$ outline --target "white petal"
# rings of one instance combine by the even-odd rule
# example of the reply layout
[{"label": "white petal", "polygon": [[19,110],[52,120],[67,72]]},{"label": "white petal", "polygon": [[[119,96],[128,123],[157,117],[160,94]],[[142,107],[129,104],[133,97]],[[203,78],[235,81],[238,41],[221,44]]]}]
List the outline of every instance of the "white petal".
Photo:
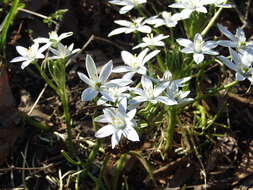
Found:
[{"label": "white petal", "polygon": [[50,40],[48,38],[40,37],[33,40],[35,43],[48,43]]},{"label": "white petal", "polygon": [[137,30],[143,33],[151,33],[152,32],[152,28],[150,26],[144,25],[139,27],[138,26]]},{"label": "white petal", "polygon": [[27,60],[26,58],[20,56],[18,57],[13,58],[10,62],[19,62]]},{"label": "white petal", "polygon": [[132,5],[127,5],[123,7],[122,7],[119,12],[120,14],[124,14],[128,12],[135,7]]},{"label": "white petal", "polygon": [[164,96],[160,96],[156,98],[158,101],[167,105],[173,105],[178,104],[176,103],[178,102],[173,99],[169,97]]},{"label": "white petal", "polygon": [[139,141],[139,137],[138,134],[133,127],[128,127],[123,130],[123,134],[128,140],[132,141],[136,142],[134,141]]},{"label": "white petal", "polygon": [[235,41],[237,40],[233,34],[224,27],[222,25],[218,24],[217,24],[218,28],[220,31],[221,32],[230,39],[230,40]]},{"label": "white petal", "polygon": [[119,103],[119,107],[117,108],[121,111],[120,112],[124,114],[125,112],[126,114],[127,108],[127,98],[122,98],[122,99]]},{"label": "white petal", "polygon": [[110,61],[105,65],[104,65],[99,76],[99,80],[102,82],[105,82],[109,77],[112,71],[113,66],[112,61]]},{"label": "white petal", "polygon": [[176,39],[177,43],[179,43],[181,46],[189,48],[193,48],[193,42],[191,40],[187,39],[179,38],[180,39]]},{"label": "white petal", "polygon": [[128,116],[130,120],[132,120],[136,114],[136,109],[133,109],[127,113],[127,117]]},{"label": "white petal", "polygon": [[199,53],[194,53],[193,58],[194,56],[194,61],[198,64],[202,62],[204,59],[204,55]]},{"label": "white petal", "polygon": [[147,62],[154,57],[161,51],[159,50],[155,50],[151,52],[146,56],[145,57],[143,61],[143,64]]},{"label": "white petal", "polygon": [[21,46],[16,46],[16,49],[19,54],[24,57],[26,57],[28,53],[28,49]]},{"label": "white petal", "polygon": [[115,67],[112,71],[112,72],[119,73],[123,72],[127,72],[131,70],[129,66],[119,66]]},{"label": "white petal", "polygon": [[111,31],[108,35],[108,37],[112,37],[111,36],[123,33],[125,33],[128,28],[124,27],[120,27],[122,28],[118,28]]},{"label": "white petal", "polygon": [[144,60],[144,58],[149,50],[147,47],[146,49],[145,49],[142,51],[141,52],[138,56],[137,58],[137,62],[140,63],[144,64],[146,62],[142,61]]},{"label": "white petal", "polygon": [[80,72],[77,73],[80,79],[84,82],[90,86],[92,86],[92,84],[89,78],[84,74]]},{"label": "white petal", "polygon": [[94,80],[94,79],[98,79],[98,76],[96,66],[94,61],[90,55],[87,55],[86,58],[86,67],[89,77]]},{"label": "white petal", "polygon": [[122,135],[122,130],[117,131],[115,134],[114,132],[111,138],[112,149],[114,149],[116,145],[118,145],[119,142]]},{"label": "white petal", "polygon": [[157,86],[154,90],[154,96],[157,97],[158,96],[168,87],[169,83],[170,82],[163,82],[163,83]]},{"label": "white petal", "polygon": [[30,60],[26,60],[28,61],[24,61],[21,66],[21,69],[23,69],[29,65],[32,61]]},{"label": "white petal", "polygon": [[130,52],[126,51],[122,51],[121,54],[122,59],[125,64],[130,65],[135,59],[135,58]]},{"label": "white petal", "polygon": [[107,118],[103,115],[101,115],[97,117],[93,120],[96,122],[107,123],[109,122]]},{"label": "white petal", "polygon": [[88,89],[85,89],[82,93],[81,97],[82,101],[90,101],[96,97],[98,93],[98,92],[91,88],[86,88]]},{"label": "white petal", "polygon": [[187,47],[180,50],[182,53],[190,54],[188,53],[193,53],[194,51],[193,47],[189,47],[188,49]]},{"label": "white petal", "polygon": [[127,27],[127,28],[131,26],[132,24],[132,22],[125,20],[117,20],[113,22],[119,25]]},{"label": "white petal", "polygon": [[236,80],[241,81],[245,80],[245,77],[239,73],[237,71],[236,76]]},{"label": "white petal", "polygon": [[217,47],[218,43],[214,41],[206,41],[204,44],[202,49],[203,51],[209,49],[207,50],[212,49],[216,47]]},{"label": "white petal", "polygon": [[237,47],[237,42],[233,41],[225,40],[220,40],[219,42],[218,40],[218,44],[221,46],[228,47],[233,47],[233,48]]},{"label": "white petal", "polygon": [[240,64],[241,63],[241,59],[238,53],[231,48],[229,48],[230,55],[232,56],[232,60],[237,64]]},{"label": "white petal", "polygon": [[142,86],[144,89],[146,91],[150,89],[153,89],[153,85],[152,81],[145,76],[142,76],[141,81]]},{"label": "white petal", "polygon": [[101,128],[95,133],[95,137],[99,138],[103,138],[111,135],[116,132],[116,130],[114,126],[112,125],[107,125]]},{"label": "white petal", "polygon": [[223,56],[218,56],[218,57],[226,66],[235,71],[237,71],[237,69],[235,65],[236,64],[234,64],[229,60],[225,57]]}]

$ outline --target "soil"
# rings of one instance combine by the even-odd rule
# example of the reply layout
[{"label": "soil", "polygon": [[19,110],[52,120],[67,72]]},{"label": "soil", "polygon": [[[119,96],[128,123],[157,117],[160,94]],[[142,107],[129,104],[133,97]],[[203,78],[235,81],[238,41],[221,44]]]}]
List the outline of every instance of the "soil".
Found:
[{"label": "soil", "polygon": [[[90,164],[89,170],[93,176],[99,176],[99,163],[104,159],[106,154],[111,156],[105,168],[104,184],[106,184],[105,189],[110,189],[116,162],[122,153],[133,150],[143,155],[150,165],[155,179],[155,183],[150,179],[141,160],[135,157],[128,157],[120,179],[120,184],[128,184],[128,190],[161,190],[192,189],[196,190],[207,189],[231,189],[235,190],[244,189],[253,189],[253,132],[252,128],[253,118],[253,92],[248,82],[243,82],[227,94],[220,94],[203,102],[204,107],[211,115],[223,109],[217,122],[229,124],[229,128],[222,127],[209,129],[204,135],[191,134],[190,130],[177,128],[173,148],[175,150],[179,147],[189,148],[183,139],[184,135],[188,138],[191,150],[186,154],[180,154],[172,151],[166,159],[162,159],[160,153],[156,151],[157,142],[161,136],[160,132],[152,128],[144,132],[151,135],[142,136],[142,142],[133,144],[123,141],[114,151],[110,147],[110,138],[104,140],[105,154],[99,153],[94,163]],[[61,103],[56,95],[50,88],[45,86],[44,82],[32,66],[21,71],[19,63],[7,63],[8,75],[12,92],[14,96],[16,107],[0,107],[0,119],[4,121],[9,113],[15,113],[14,123],[6,124],[4,129],[0,130],[0,143],[4,144],[8,140],[8,146],[0,149],[0,189],[58,189],[58,185],[55,179],[59,178],[59,170],[63,176],[67,172],[77,171],[78,166],[71,164],[62,156],[61,151],[65,150],[66,128],[61,117],[62,113]],[[68,67],[68,82],[70,101],[70,107],[73,123],[73,140],[79,157],[86,159],[91,149],[87,142],[95,143],[91,119],[96,113],[101,112],[102,108],[81,101],[81,92],[87,86],[77,77],[77,71],[85,72],[84,59],[86,54],[91,54],[97,65],[102,65],[112,59],[115,65],[121,63],[120,53],[121,49],[130,50],[132,46],[132,36],[121,35],[117,37],[107,38],[107,34],[115,27],[114,20],[126,18],[128,16],[118,15],[115,6],[109,5],[106,1],[82,0],[46,0],[38,1],[32,0],[26,3],[26,9],[42,14],[48,15],[59,9],[69,9],[59,27],[59,33],[72,31],[75,35],[70,39],[63,42],[68,43],[74,42],[76,47],[82,47],[93,34],[96,38],[88,45],[84,52],[75,59]],[[28,13],[19,12],[9,32],[7,55],[8,60],[16,56],[15,45],[21,45],[27,47],[33,38],[40,36],[45,36],[54,28],[50,28],[39,18]],[[225,9],[218,22],[223,24],[233,31],[244,24],[239,19],[238,12],[234,9]],[[28,113],[44,88],[45,89],[34,110],[30,116],[48,126],[48,130],[41,130],[21,120],[17,113],[16,108],[21,112]],[[208,79],[204,81],[203,88],[209,85],[216,84],[216,80],[231,80],[232,73],[228,71],[221,73],[220,69],[215,67],[209,69],[206,73]],[[95,184],[88,175],[80,176],[79,189],[89,190],[94,188]],[[179,117],[191,126],[193,108],[189,106]],[[253,33],[253,29],[249,23],[245,29],[248,39]],[[69,180],[70,185],[62,189],[75,189],[73,179],[70,175]],[[243,12],[244,8],[242,2],[237,2],[238,10]],[[162,8],[164,1],[151,1]],[[11,131],[3,133],[10,124]],[[214,28],[211,33],[221,35]],[[3,7],[3,13],[6,13],[9,7]],[[251,8],[249,18],[253,16],[253,9]],[[182,134],[187,130],[189,134]]]}]

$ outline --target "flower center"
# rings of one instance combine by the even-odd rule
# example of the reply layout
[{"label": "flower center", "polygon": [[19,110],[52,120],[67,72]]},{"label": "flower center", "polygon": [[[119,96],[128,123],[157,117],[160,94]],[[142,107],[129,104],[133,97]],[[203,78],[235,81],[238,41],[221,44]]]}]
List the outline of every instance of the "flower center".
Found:
[{"label": "flower center", "polygon": [[124,129],[125,127],[125,122],[122,120],[118,118],[113,118],[112,120],[112,124],[119,129]]},{"label": "flower center", "polygon": [[202,41],[198,40],[194,43],[194,48],[195,52],[200,53],[202,52],[202,48],[203,44]]}]

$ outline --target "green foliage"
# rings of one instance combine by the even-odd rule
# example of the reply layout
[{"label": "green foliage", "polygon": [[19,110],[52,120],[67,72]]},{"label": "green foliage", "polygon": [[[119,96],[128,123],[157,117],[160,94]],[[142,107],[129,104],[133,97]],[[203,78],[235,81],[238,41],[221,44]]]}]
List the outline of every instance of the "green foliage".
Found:
[{"label": "green foliage", "polygon": [[48,18],[44,19],[43,20],[44,23],[48,24],[49,27],[52,27],[53,24],[57,24],[57,23],[62,21],[63,19],[64,14],[69,10],[67,9],[60,9],[58,10],[54,13],[48,16]]}]

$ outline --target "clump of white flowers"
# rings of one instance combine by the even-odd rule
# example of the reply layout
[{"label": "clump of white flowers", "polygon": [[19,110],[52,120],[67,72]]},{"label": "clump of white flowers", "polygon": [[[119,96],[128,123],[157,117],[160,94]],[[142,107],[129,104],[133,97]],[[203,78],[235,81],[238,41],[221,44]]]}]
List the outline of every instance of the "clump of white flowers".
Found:
[{"label": "clump of white flowers", "polygon": [[[64,59],[78,52],[80,50],[78,49],[73,49],[74,47],[74,43],[69,46],[64,46],[61,42],[63,39],[68,37],[72,35],[74,33],[70,32],[64,33],[58,36],[58,34],[54,31],[49,33],[49,38],[41,37],[37,38],[33,40],[33,45],[32,45],[28,48],[23,47],[21,46],[17,46],[16,49],[20,56],[13,59],[9,62],[22,62],[21,69],[23,69],[35,61],[35,62],[39,59],[43,59],[46,57],[43,53],[47,50],[50,52],[47,56],[48,59]],[[39,44],[45,44],[41,47],[38,47],[41,45]]]}]

